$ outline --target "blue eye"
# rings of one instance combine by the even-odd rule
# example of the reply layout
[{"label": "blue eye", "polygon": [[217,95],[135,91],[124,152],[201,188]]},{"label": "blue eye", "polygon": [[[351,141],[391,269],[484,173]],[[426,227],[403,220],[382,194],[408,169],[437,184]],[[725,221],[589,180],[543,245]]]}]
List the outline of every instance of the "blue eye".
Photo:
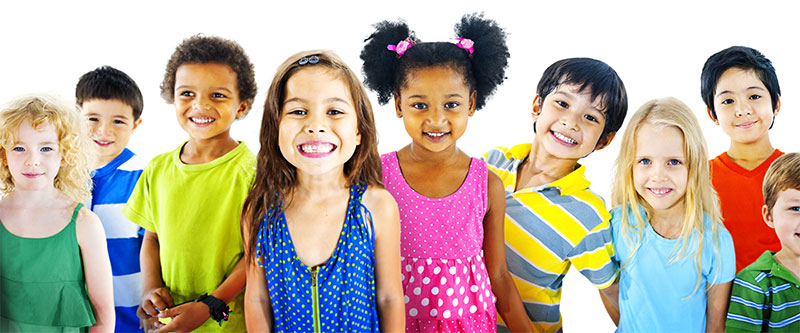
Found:
[{"label": "blue eye", "polygon": [[790,207],[789,210],[796,212],[800,212],[800,206],[793,206],[795,207]]},{"label": "blue eye", "polygon": [[683,163],[680,160],[676,159],[672,159],[668,161],[667,164],[670,165],[674,166],[675,165],[679,165]]},{"label": "blue eye", "polygon": [[428,106],[424,103],[413,103],[411,106],[416,109],[423,110],[428,108]]},{"label": "blue eye", "polygon": [[40,150],[40,151],[45,152],[50,152],[55,150],[51,147],[42,147]]},{"label": "blue eye", "polygon": [[447,102],[449,103],[445,103],[444,106],[445,108],[450,109],[457,108],[460,104],[456,102]]},{"label": "blue eye", "polygon": [[645,165],[649,165],[651,164],[651,160],[647,158],[643,158],[638,161],[639,164]]},{"label": "blue eye", "polygon": [[19,152],[23,152],[26,150],[22,147],[14,147],[13,146],[12,151]]},{"label": "blue eye", "polygon": [[755,94],[749,97],[750,100],[757,100],[761,98],[762,96]]}]

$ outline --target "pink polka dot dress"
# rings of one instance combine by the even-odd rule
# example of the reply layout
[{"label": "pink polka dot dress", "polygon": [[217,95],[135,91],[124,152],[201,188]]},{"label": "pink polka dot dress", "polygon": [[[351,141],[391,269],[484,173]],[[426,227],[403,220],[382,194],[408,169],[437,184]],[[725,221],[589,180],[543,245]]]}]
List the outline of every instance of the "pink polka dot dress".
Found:
[{"label": "pink polka dot dress", "polygon": [[406,316],[406,330],[422,332],[496,332],[496,320],[495,297],[492,292],[482,251],[483,243],[483,220],[487,207],[488,170],[484,161],[473,158],[465,181],[455,193],[442,198],[428,198],[414,191],[405,180],[400,169],[396,152],[381,155],[383,171],[383,181],[386,188],[394,197],[398,204],[401,223],[401,266]]}]

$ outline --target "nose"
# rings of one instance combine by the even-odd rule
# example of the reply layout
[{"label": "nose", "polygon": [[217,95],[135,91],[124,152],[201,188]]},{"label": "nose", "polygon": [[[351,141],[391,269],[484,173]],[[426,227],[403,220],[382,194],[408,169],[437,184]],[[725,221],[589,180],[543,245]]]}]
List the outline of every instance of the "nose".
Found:
[{"label": "nose", "polygon": [[102,122],[96,126],[95,129],[96,133],[101,135],[105,135],[111,132],[111,124],[105,123],[106,122]]},{"label": "nose", "polygon": [[25,165],[28,166],[39,166],[40,162],[38,157],[37,154],[33,153],[30,154],[29,153],[25,161]]},{"label": "nose", "polygon": [[578,131],[577,122],[574,118],[575,118],[575,116],[574,112],[568,112],[563,114],[559,120],[560,124],[565,128],[574,131]]},{"label": "nose", "polygon": [[428,116],[426,120],[429,124],[434,126],[443,125],[447,123],[446,111],[439,107],[431,107],[428,113]]},{"label": "nose", "polygon": [[738,103],[737,102],[738,106],[736,110],[736,116],[739,117],[752,114],[752,107],[747,103]]},{"label": "nose", "polygon": [[327,130],[327,123],[326,118],[323,113],[317,112],[310,112],[310,116],[308,117],[305,125],[305,129],[309,134],[318,133],[325,133]]},{"label": "nose", "polygon": [[192,103],[192,108],[196,110],[204,110],[208,108],[209,106],[209,102],[207,98],[202,96],[199,96],[193,100]]},{"label": "nose", "polygon": [[654,163],[653,170],[651,175],[651,179],[660,181],[666,178],[666,166],[660,163]]}]

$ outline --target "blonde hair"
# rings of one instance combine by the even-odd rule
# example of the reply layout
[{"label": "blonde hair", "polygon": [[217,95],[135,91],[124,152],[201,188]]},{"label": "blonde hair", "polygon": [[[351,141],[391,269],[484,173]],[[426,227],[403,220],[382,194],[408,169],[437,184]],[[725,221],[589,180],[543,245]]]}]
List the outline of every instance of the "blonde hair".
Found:
[{"label": "blonde hair", "polygon": [[[641,244],[645,227],[645,219],[641,215],[639,206],[644,207],[648,222],[653,215],[653,208],[636,192],[633,175],[636,153],[636,139],[639,128],[646,123],[664,126],[672,126],[680,130],[683,135],[685,162],[688,172],[685,196],[682,198],[685,209],[685,218],[680,230],[679,240],[673,249],[669,264],[686,259],[693,234],[697,234],[698,240],[694,260],[698,276],[697,284],[692,294],[698,290],[702,276],[701,263],[704,241],[704,214],[711,222],[712,242],[715,256],[719,257],[719,230],[724,228],[721,219],[717,195],[712,186],[710,176],[707,146],[697,120],[688,106],[676,98],[668,97],[649,101],[639,108],[628,123],[621,141],[620,152],[615,164],[615,173],[612,189],[612,203],[614,207],[621,206],[622,221],[621,228],[622,240],[630,244],[635,244],[630,256],[625,261],[625,265],[634,257]],[[636,223],[631,220],[631,212]],[[633,231],[637,232],[635,239]]]},{"label": "blonde hair", "polygon": [[770,214],[778,198],[778,193],[785,190],[790,189],[800,190],[800,153],[788,153],[777,158],[770,166],[766,173],[762,187],[764,200]]},{"label": "blonde hair", "polygon": [[[39,94],[18,97],[0,109],[0,159],[5,160],[6,156],[6,151],[15,145],[19,126],[25,120],[29,120],[35,130],[44,124],[50,124],[54,129],[58,138],[59,149],[63,161],[54,180],[54,187],[64,193],[71,199],[77,202],[85,202],[90,197],[91,185],[91,167],[94,160],[93,150],[76,105],[47,94]],[[6,195],[14,190],[15,186],[13,178],[7,165],[3,164],[0,168],[0,193]]]}]

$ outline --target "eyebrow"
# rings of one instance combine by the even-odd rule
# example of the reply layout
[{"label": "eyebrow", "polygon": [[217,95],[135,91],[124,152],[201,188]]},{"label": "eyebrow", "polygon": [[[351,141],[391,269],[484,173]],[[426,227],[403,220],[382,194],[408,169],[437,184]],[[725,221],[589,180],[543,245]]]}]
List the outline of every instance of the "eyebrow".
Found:
[{"label": "eyebrow", "polygon": [[[92,113],[87,113],[83,116],[91,116],[102,115],[101,113],[95,112],[90,112]],[[112,117],[117,118],[124,118],[126,119],[131,118],[126,115],[115,115]]]},{"label": "eyebrow", "polygon": [[[445,95],[445,98],[452,98],[456,97],[463,98],[463,96],[458,93],[452,93]],[[411,98],[418,98],[423,99],[427,97],[427,95],[412,95],[408,97]]]},{"label": "eyebrow", "polygon": [[[212,87],[212,90],[223,90],[229,93],[231,93],[233,92],[229,89],[225,87]],[[196,86],[188,85],[182,85],[180,86],[176,86],[175,89],[184,89],[182,88],[194,89],[195,87]]]},{"label": "eyebrow", "polygon": [[[758,86],[753,86],[749,87],[745,90],[758,90],[765,91],[767,90],[763,88]],[[729,90],[725,90],[720,92],[715,96],[718,97],[721,95],[728,93],[732,93],[733,92]]]},{"label": "eyebrow", "polygon": [[[349,105],[353,104],[352,103],[344,99],[337,97],[331,97],[324,100],[325,103],[333,103],[337,102],[342,103]],[[302,103],[307,102],[307,100],[299,97],[294,97],[284,101],[284,105],[289,103],[294,102]]]},{"label": "eyebrow", "polygon": [[[575,98],[576,94],[569,93],[569,94],[563,91],[557,91],[553,93],[553,95],[560,94],[570,98]],[[601,109],[596,106],[592,104],[592,108],[601,114],[605,117],[606,117],[606,110]]]}]

